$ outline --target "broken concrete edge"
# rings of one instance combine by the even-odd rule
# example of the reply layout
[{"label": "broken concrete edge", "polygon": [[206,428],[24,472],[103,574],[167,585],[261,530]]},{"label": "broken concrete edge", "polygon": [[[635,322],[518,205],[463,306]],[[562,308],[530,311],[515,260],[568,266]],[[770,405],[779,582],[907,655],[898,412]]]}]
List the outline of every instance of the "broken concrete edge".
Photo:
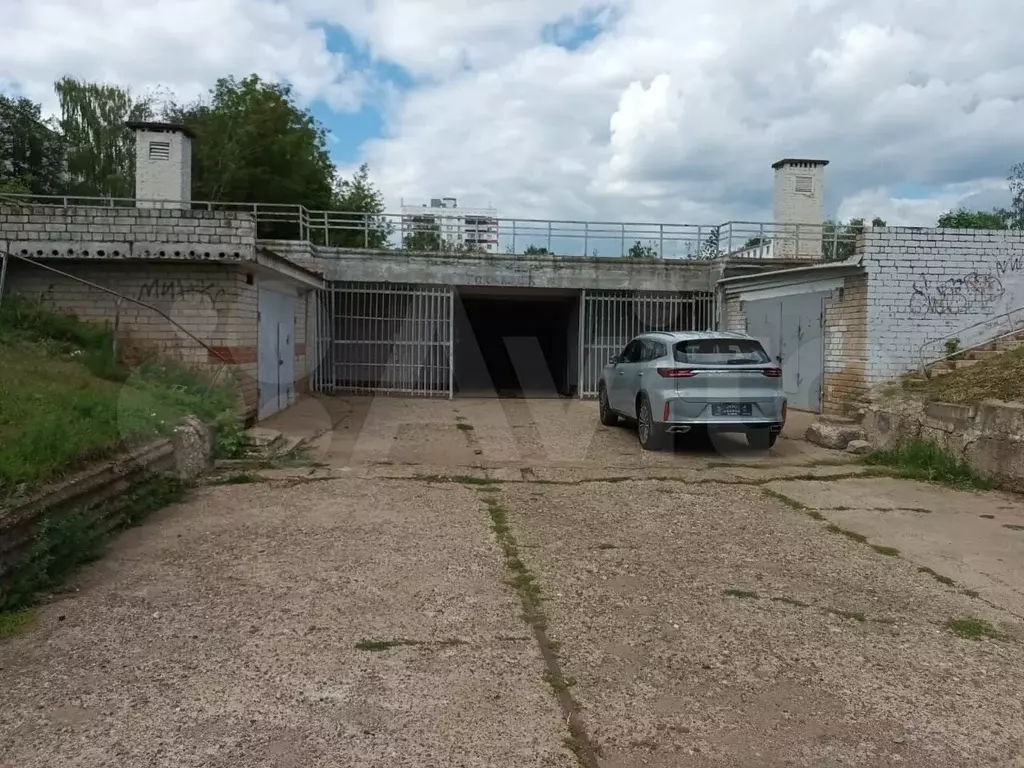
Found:
[{"label": "broken concrete edge", "polygon": [[876,450],[895,449],[914,442],[930,442],[965,463],[978,474],[993,478],[1000,489],[1024,493],[1024,403],[989,400],[974,404],[955,404],[925,401],[912,398],[900,398],[873,404],[867,410],[862,422],[864,437]]},{"label": "broken concrete edge", "polygon": [[861,427],[853,423],[819,420],[808,427],[804,436],[806,441],[824,448],[835,450],[846,450],[852,441],[864,441],[864,432]]},{"label": "broken concrete edge", "polygon": [[42,521],[50,517],[82,510],[95,510],[98,523],[119,514],[117,501],[142,483],[157,475],[169,475],[182,482],[190,482],[213,466],[213,428],[193,416],[188,416],[173,431],[171,436],[135,445],[112,457],[92,464],[42,488],[30,496],[0,507],[0,579],[4,579],[31,545]]}]

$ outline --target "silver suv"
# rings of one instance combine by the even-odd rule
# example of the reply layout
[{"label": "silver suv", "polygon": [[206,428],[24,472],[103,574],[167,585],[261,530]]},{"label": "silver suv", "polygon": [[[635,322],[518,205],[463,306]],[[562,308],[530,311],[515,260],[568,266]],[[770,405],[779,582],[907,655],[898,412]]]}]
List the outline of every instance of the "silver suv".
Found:
[{"label": "silver suv", "polygon": [[782,371],[769,357],[759,341],[746,334],[720,332],[648,332],[637,336],[604,368],[599,386],[600,421],[607,426],[616,425],[621,417],[637,423],[639,440],[643,448],[656,451],[665,443],[668,435],[686,433],[697,428],[713,428],[719,431],[744,432],[751,447],[768,449],[773,446],[785,422],[788,405],[782,389]]}]

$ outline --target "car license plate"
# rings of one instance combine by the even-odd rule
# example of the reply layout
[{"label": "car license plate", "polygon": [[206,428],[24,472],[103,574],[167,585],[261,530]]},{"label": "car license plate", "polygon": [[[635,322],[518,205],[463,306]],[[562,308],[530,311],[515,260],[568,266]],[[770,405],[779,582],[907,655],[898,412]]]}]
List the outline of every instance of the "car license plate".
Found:
[{"label": "car license plate", "polygon": [[747,403],[717,403],[712,405],[712,415],[721,417],[742,416],[750,416],[752,412],[751,404]]}]

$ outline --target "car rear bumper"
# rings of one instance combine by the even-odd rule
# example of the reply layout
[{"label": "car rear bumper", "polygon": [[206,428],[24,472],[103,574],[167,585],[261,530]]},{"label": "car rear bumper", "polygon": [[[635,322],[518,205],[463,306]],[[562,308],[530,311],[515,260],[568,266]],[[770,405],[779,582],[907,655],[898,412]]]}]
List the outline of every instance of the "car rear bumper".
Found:
[{"label": "car rear bumper", "polygon": [[[661,402],[652,402],[652,413],[654,420],[665,425],[696,426],[711,426],[741,430],[750,427],[763,427],[784,423],[786,415],[786,397],[746,397],[741,393],[731,398],[697,400],[686,398],[656,398]],[[714,413],[717,407],[725,404],[745,406],[745,411],[741,413]]]},{"label": "car rear bumper", "polygon": [[661,422],[659,427],[666,432],[673,434],[683,434],[700,429],[713,429],[720,432],[744,432],[756,429],[767,429],[771,432],[777,434],[783,430],[784,423],[780,421],[761,421],[751,420],[737,421],[707,420],[705,421],[671,422]]}]

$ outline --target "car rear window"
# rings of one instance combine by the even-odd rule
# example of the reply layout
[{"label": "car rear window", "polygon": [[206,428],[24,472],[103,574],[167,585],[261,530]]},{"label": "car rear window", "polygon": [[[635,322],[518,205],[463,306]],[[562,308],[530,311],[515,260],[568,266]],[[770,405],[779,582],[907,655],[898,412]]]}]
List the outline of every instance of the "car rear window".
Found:
[{"label": "car rear window", "polygon": [[674,359],[680,363],[707,365],[731,365],[760,364],[769,362],[769,358],[759,341],[748,339],[698,339],[679,342],[674,347]]}]

